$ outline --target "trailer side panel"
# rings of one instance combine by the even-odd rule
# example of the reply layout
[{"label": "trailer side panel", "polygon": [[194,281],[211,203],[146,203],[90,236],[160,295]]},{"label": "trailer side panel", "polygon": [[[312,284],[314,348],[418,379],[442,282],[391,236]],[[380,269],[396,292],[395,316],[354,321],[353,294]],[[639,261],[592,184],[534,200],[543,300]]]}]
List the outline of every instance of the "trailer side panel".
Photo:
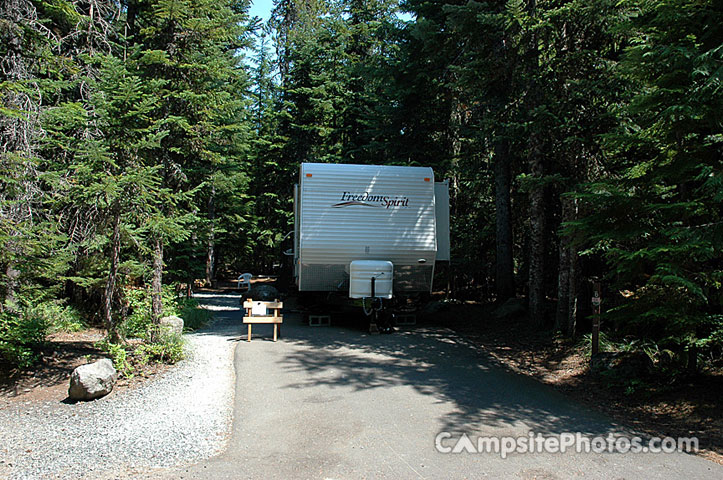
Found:
[{"label": "trailer side panel", "polygon": [[437,245],[436,236],[434,177],[431,168],[334,164],[302,164],[300,175],[299,198],[299,291],[334,291],[348,289],[349,263],[354,260],[388,260],[394,264],[394,288],[398,291],[430,291]]}]

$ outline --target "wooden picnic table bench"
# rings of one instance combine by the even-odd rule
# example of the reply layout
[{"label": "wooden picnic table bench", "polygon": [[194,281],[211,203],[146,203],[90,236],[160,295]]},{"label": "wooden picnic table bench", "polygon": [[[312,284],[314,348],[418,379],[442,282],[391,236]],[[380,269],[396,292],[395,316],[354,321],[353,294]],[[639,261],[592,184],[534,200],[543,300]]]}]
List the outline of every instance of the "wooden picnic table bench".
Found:
[{"label": "wooden picnic table bench", "polygon": [[[281,311],[284,303],[277,300],[272,302],[266,301],[254,301],[250,299],[244,302],[243,306],[246,312],[243,318],[243,323],[248,324],[248,330],[247,341],[251,342],[252,330],[252,324],[273,324],[273,342],[277,341],[277,337],[281,336],[281,329],[280,327],[283,322]],[[254,309],[259,310],[264,310],[265,314],[254,314]],[[266,308],[264,309],[259,307],[262,305]]]}]

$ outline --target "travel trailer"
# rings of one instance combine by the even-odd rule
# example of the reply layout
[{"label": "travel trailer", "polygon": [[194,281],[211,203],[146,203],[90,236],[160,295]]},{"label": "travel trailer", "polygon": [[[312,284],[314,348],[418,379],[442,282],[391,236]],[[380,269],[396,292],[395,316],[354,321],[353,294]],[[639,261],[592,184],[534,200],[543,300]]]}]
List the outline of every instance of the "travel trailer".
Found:
[{"label": "travel trailer", "polygon": [[447,182],[436,182],[431,168],[425,167],[303,163],[300,168],[299,181],[294,190],[294,276],[299,292],[338,292],[356,299],[390,299],[395,296],[431,291],[436,261],[448,261],[450,257],[449,228],[449,195]]}]

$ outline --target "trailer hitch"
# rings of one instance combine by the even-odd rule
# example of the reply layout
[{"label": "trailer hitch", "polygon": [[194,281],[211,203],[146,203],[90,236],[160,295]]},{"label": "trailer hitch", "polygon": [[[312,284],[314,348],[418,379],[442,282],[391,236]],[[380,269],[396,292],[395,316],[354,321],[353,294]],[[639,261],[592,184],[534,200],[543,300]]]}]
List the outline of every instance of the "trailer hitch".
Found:
[{"label": "trailer hitch", "polygon": [[[371,280],[371,291],[370,289],[371,297],[362,297],[362,306],[365,316],[372,316],[370,323],[369,330],[370,334],[379,334],[378,321],[378,314],[382,311],[384,307],[382,298],[376,296],[375,285],[376,277],[372,275]],[[370,305],[367,309],[366,302],[368,298],[370,301]],[[382,272],[379,276],[385,274]]]}]

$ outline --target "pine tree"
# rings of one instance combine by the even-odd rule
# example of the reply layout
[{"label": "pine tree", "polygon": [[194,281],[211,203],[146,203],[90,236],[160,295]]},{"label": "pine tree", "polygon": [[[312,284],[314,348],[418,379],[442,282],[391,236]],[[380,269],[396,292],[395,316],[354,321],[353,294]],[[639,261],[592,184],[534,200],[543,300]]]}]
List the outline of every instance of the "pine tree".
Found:
[{"label": "pine tree", "polygon": [[236,212],[246,212],[243,218],[244,223],[236,228],[243,233],[242,238],[238,238],[237,264],[253,271],[269,270],[281,255],[279,243],[289,229],[290,200],[293,196],[292,187],[296,173],[296,162],[284,162],[283,155],[288,138],[283,135],[282,126],[288,117],[281,96],[280,87],[275,79],[276,70],[269,46],[267,32],[262,32],[255,56],[251,76],[254,123],[254,138],[251,146],[250,157],[248,196],[239,200]]},{"label": "pine tree", "polygon": [[721,241],[723,235],[720,206],[723,196],[721,186],[721,96],[718,90],[723,70],[720,41],[723,10],[718,2],[697,2],[672,0],[652,3],[631,1],[625,5],[636,13],[624,27],[633,32],[634,39],[622,60],[619,72],[630,82],[635,97],[625,106],[618,131],[608,137],[607,149],[612,159],[608,164],[609,176],[588,184],[579,198],[590,206],[589,214],[571,225],[579,241],[585,240],[603,253],[608,262],[613,289],[622,293],[612,299],[609,318],[621,333],[656,339],[663,348],[689,352],[689,365],[695,368],[696,348],[714,345],[721,332]]},{"label": "pine tree", "polygon": [[[3,139],[1,155],[2,195],[0,202],[2,208],[0,233],[6,277],[0,282],[5,286],[4,301],[13,304],[14,314],[23,315],[22,309],[18,308],[16,294],[22,291],[24,307],[30,309],[60,293],[61,280],[68,275],[67,268],[75,262],[81,229],[65,227],[82,223],[59,207],[65,200],[63,196],[72,178],[65,166],[79,157],[88,145],[87,139],[97,136],[96,125],[87,124],[87,113],[92,110],[90,85],[97,76],[97,70],[84,58],[99,51],[107,52],[115,34],[109,26],[110,2],[38,1],[13,0],[0,6],[0,28],[3,38],[1,91],[3,99],[2,118]],[[81,26],[79,34],[73,30]]]},{"label": "pine tree", "polygon": [[[227,184],[226,179],[239,173],[249,127],[244,114],[244,97],[237,94],[246,90],[246,75],[235,52],[245,45],[244,20],[248,2],[219,2],[206,1],[189,4],[168,0],[152,4],[134,4],[135,25],[145,25],[132,33],[132,40],[140,47],[139,55],[140,73],[145,80],[160,78],[166,82],[159,93],[162,104],[158,113],[166,133],[159,156],[164,187],[176,193],[194,191],[193,204],[205,206],[197,212],[201,220],[194,226],[193,242],[206,242],[206,280],[215,283],[215,270],[217,262],[217,236],[224,231],[218,224],[218,213],[227,192],[218,190]],[[157,257],[162,255],[165,237],[158,240],[154,249]],[[157,278],[160,274],[161,259],[155,258]],[[241,183],[233,181],[235,195]],[[156,277],[154,285],[161,285]]]}]

